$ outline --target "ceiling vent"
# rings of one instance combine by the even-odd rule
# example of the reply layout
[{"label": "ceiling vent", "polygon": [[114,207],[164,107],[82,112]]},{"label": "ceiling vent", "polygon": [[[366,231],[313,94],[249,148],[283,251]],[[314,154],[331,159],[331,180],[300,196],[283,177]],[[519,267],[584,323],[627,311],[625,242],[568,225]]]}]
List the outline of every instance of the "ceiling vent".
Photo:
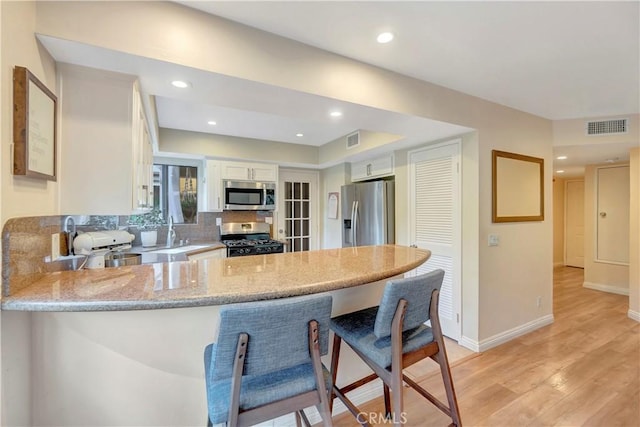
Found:
[{"label": "ceiling vent", "polygon": [[346,140],[346,149],[350,149],[360,145],[360,138],[359,131],[354,132],[354,133],[347,135]]},{"label": "ceiling vent", "polygon": [[586,134],[589,136],[608,135],[617,134],[622,134],[627,133],[628,127],[627,118],[623,119],[618,119],[595,121],[588,121],[586,124]]}]

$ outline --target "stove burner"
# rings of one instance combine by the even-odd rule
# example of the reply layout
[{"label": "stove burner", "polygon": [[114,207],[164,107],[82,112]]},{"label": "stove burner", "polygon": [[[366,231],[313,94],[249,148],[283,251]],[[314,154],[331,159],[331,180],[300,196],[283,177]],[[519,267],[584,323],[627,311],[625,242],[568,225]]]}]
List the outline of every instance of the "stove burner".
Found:
[{"label": "stove burner", "polygon": [[273,253],[281,253],[284,251],[283,244],[278,241],[270,239],[234,239],[230,240],[223,240],[223,242],[227,248],[227,257],[250,255]]}]

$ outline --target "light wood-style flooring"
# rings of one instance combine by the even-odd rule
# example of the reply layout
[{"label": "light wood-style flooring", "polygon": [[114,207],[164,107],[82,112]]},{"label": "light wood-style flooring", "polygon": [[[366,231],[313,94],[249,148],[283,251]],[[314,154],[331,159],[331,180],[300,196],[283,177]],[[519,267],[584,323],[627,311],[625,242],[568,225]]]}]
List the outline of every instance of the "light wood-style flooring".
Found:
[{"label": "light wood-style flooring", "polygon": [[[451,364],[463,426],[613,426],[640,427],[640,324],[627,316],[628,297],[583,288],[583,269],[562,267],[554,270],[554,323],[480,354],[462,356]],[[405,410],[407,414],[407,426],[447,426],[451,420],[409,388],[405,388]],[[412,376],[420,378],[420,383],[446,402],[439,373],[426,371],[421,375],[419,369],[411,372]],[[334,416],[334,425],[342,427],[359,425],[349,413]],[[359,408],[366,412],[384,412],[381,397]]]}]

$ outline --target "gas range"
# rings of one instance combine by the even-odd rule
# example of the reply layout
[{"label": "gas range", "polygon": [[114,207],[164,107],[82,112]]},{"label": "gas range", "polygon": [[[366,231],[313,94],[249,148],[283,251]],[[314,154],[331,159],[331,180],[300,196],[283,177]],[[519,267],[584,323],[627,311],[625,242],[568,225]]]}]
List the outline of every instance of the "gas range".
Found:
[{"label": "gas range", "polygon": [[269,224],[263,223],[226,223],[221,226],[221,241],[227,248],[227,257],[268,254],[271,253],[280,253],[284,252],[284,247],[283,243],[270,238],[270,228]]}]

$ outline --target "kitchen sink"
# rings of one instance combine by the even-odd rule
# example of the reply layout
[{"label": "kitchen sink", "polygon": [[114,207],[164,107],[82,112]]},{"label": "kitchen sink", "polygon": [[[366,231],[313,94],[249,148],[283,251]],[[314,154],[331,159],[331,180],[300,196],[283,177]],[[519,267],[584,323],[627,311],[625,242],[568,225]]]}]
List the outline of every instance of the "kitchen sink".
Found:
[{"label": "kitchen sink", "polygon": [[211,246],[212,245],[185,245],[187,246],[182,246],[170,248],[162,248],[154,250],[148,251],[149,253],[170,254],[176,254],[188,252],[204,248]]}]

